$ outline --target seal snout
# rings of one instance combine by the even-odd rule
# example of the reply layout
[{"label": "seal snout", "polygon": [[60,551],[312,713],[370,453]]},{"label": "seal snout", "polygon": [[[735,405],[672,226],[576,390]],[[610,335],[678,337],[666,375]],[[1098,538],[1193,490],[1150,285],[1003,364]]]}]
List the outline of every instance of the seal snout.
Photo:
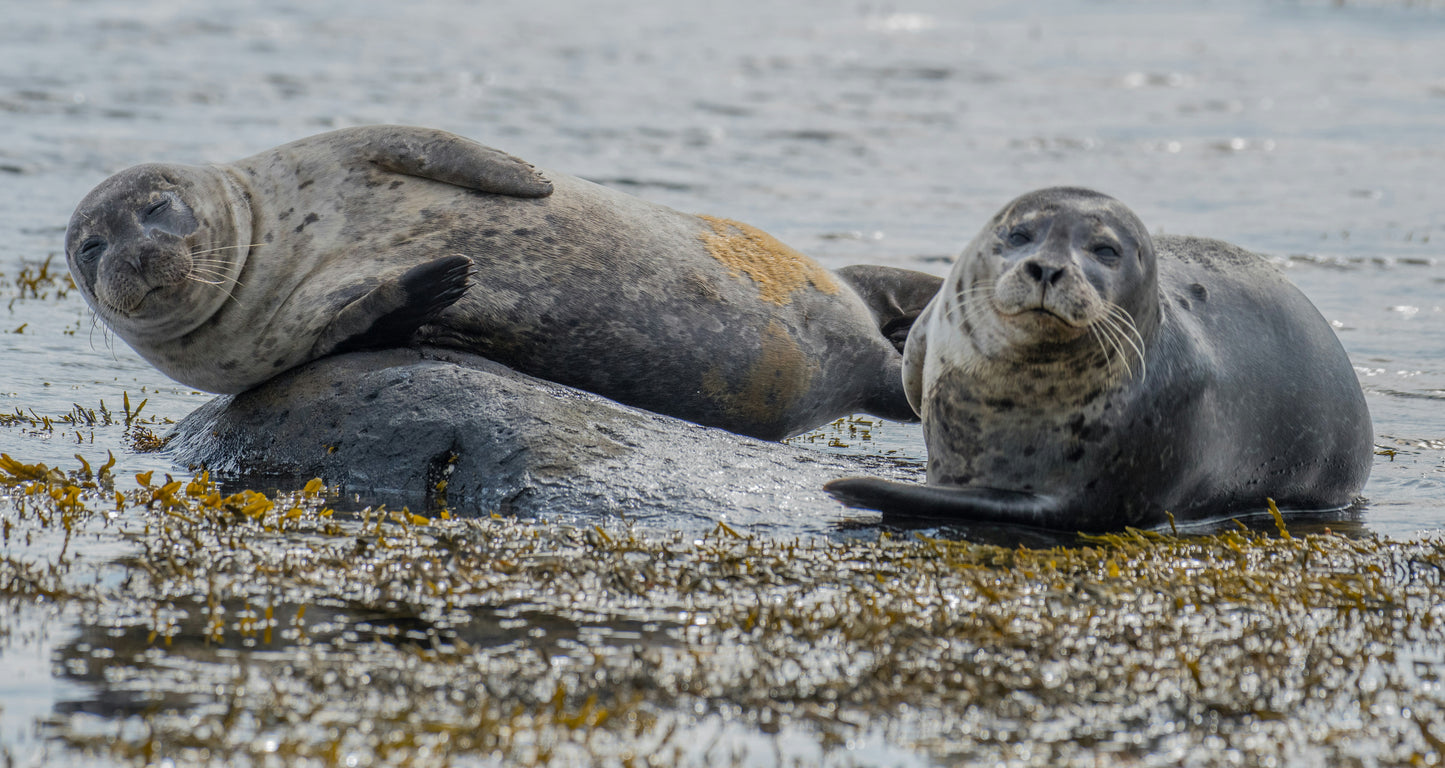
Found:
[{"label": "seal snout", "polygon": [[1032,323],[1040,319],[1046,319],[1075,328],[1081,328],[1089,324],[1098,313],[1092,310],[1099,303],[1097,294],[1076,265],[1067,260],[1039,255],[1031,255],[1003,273],[996,284],[996,306],[1001,315]]},{"label": "seal snout", "polygon": [[165,238],[177,242],[159,243],[149,240],[128,243],[114,249],[103,258],[97,270],[97,278],[94,284],[96,295],[106,307],[123,315],[134,315],[151,294],[183,282],[191,268],[191,261],[184,240],[179,238]]}]

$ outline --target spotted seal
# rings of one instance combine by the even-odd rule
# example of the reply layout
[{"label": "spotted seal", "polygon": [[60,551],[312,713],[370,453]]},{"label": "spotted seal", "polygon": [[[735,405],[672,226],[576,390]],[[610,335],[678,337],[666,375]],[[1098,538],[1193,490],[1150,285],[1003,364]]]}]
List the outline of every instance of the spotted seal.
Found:
[{"label": "spotted seal", "polygon": [[1304,295],[1263,258],[1215,239],[1150,236],[1139,219],[1119,201],[1094,191],[1055,187],[1026,194],[1006,206],[965,249],[941,289],[913,326],[905,349],[904,379],[909,398],[922,417],[928,454],[927,486],[858,478],[835,481],[827,489],[846,503],[899,515],[1089,531],[1161,525],[1172,515],[1181,521],[1220,518],[1264,510],[1270,498],[1287,510],[1335,510],[1351,504],[1367,479],[1372,459],[1372,425],[1356,375],[1331,327]]},{"label": "spotted seal", "polygon": [[443,131],[405,126],[365,126],[319,134],[226,165],[145,164],[102,181],[79,205],[66,232],[66,254],[80,291],[104,322],[143,357],[180,383],[219,393],[238,393],[302,363],[341,351],[429,344],[477,353],[533,375],[594,392],[634,406],[754,436],[778,440],[858,409],[890,419],[914,419],[902,389],[900,345],[911,322],[942,281],[927,275],[875,266],[831,272],[756,228],[726,219],[684,214],[565,174],[544,171],[505,153]]}]

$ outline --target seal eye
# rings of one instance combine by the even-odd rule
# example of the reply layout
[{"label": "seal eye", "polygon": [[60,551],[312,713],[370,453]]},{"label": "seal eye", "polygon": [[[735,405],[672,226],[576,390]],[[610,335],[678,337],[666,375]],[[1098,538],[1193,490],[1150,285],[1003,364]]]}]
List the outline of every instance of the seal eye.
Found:
[{"label": "seal eye", "polygon": [[165,211],[171,207],[171,201],[167,196],[149,204],[143,211],[143,216],[150,218],[155,216]]},{"label": "seal eye", "polygon": [[1090,250],[1098,260],[1106,264],[1111,264],[1119,260],[1120,255],[1117,249],[1110,245],[1097,245]]},{"label": "seal eye", "polygon": [[1026,245],[1032,241],[1032,239],[1027,231],[1019,229],[1011,232],[1007,235],[1007,241],[1008,245],[1015,247]]},{"label": "seal eye", "polygon": [[92,236],[82,243],[77,252],[77,258],[82,261],[87,263],[92,262],[98,258],[104,251],[106,247],[106,242],[101,238],[97,236]]}]

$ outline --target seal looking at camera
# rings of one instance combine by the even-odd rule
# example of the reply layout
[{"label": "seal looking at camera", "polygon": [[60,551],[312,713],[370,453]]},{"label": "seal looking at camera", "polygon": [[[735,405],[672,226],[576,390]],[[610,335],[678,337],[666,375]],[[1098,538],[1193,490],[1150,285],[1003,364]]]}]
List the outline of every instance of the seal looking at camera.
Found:
[{"label": "seal looking at camera", "polygon": [[963,251],[942,288],[915,323],[905,344],[904,381],[909,400],[922,417],[928,456],[926,486],[857,478],[835,481],[826,487],[843,502],[896,515],[1089,531],[1161,525],[1169,518],[1199,520],[1265,510],[1269,498],[1286,510],[1335,510],[1352,504],[1368,476],[1373,455],[1371,422],[1357,377],[1333,330],[1306,297],[1263,258],[1220,241],[1185,237],[1151,238],[1135,214],[1114,198],[1080,188],[1052,188],[1026,194],[1007,205]]}]

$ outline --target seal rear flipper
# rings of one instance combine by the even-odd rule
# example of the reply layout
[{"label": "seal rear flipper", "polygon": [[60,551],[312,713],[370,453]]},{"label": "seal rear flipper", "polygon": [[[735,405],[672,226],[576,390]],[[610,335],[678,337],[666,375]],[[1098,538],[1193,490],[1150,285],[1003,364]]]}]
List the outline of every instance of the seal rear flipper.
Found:
[{"label": "seal rear flipper", "polygon": [[553,191],[552,183],[530,164],[514,156],[445,131],[418,127],[385,125],[350,129],[358,133],[358,148],[367,159],[386,170],[441,182],[486,193],[526,198],[548,197]]},{"label": "seal rear flipper", "polygon": [[342,308],[312,348],[312,358],[358,350],[405,346],[417,329],[460,299],[467,289],[473,262],[466,256],[454,255],[433,260],[413,267],[398,277],[387,281]]},{"label": "seal rear flipper", "polygon": [[942,285],[943,278],[912,270],[872,265],[852,265],[835,271],[836,275],[850,285],[869,308],[882,334],[901,352],[909,332],[918,316]]},{"label": "seal rear flipper", "polygon": [[979,487],[951,487],[902,483],[873,478],[846,478],[826,483],[824,490],[849,507],[878,510],[888,519],[930,519],[942,521],[1004,524],[1053,529],[1069,529],[1057,499],[1039,494]]}]

